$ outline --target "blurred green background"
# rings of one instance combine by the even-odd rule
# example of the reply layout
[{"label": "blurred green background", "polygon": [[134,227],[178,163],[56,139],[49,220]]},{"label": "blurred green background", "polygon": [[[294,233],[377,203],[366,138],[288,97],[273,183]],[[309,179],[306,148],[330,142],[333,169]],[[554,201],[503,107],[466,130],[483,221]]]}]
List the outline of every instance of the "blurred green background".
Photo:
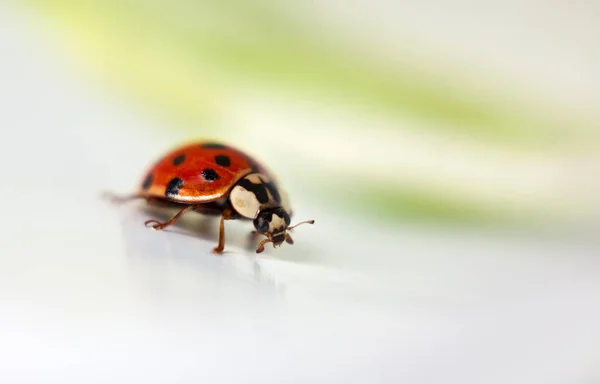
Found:
[{"label": "blurred green background", "polygon": [[43,19],[50,38],[72,53],[74,70],[83,71],[90,83],[102,86],[109,96],[136,104],[142,113],[165,122],[174,140],[165,144],[165,150],[185,139],[218,138],[256,154],[278,173],[292,196],[351,216],[396,222],[406,221],[458,225],[529,226],[597,218],[599,202],[599,80],[583,81],[598,56],[598,47],[582,37],[599,30],[588,9],[542,8],[534,2],[507,3],[493,2],[447,4],[437,1],[403,3],[368,1],[313,3],[248,0],[202,1],[72,1],[26,0],[22,3]]}]

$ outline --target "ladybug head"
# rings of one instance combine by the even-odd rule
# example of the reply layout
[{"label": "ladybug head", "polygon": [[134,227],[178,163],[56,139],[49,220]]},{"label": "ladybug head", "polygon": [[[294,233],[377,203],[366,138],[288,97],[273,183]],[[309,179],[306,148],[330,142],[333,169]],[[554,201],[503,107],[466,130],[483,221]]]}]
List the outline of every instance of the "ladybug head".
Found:
[{"label": "ladybug head", "polygon": [[266,236],[266,239],[262,240],[258,247],[256,252],[260,253],[264,251],[264,245],[272,242],[274,247],[279,246],[285,241],[289,244],[293,244],[293,240],[287,231],[292,229],[301,224],[308,223],[313,224],[314,220],[302,222],[290,227],[290,217],[286,210],[281,207],[261,210],[254,221],[254,225],[256,229],[256,233]]}]

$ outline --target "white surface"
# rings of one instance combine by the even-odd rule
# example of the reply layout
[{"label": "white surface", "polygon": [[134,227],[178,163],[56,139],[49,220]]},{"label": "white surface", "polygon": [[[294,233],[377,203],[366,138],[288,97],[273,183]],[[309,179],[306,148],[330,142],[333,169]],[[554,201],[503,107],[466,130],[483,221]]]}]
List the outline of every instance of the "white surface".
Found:
[{"label": "white surface", "polygon": [[[226,227],[233,238],[225,257],[212,256],[215,227],[208,223],[209,232],[199,236],[184,225],[169,232],[151,232],[141,224],[156,213],[140,210],[136,204],[118,209],[99,200],[102,189],[130,190],[151,157],[180,138],[153,138],[143,133],[151,124],[99,98],[21,30],[17,34],[7,20],[0,21],[0,91],[2,139],[0,143],[0,201],[2,215],[0,253],[0,383],[247,383],[319,382],[368,383],[590,383],[600,381],[600,282],[597,244],[479,236],[439,231],[421,232],[411,228],[364,227],[356,219],[342,218],[322,208],[294,200],[300,218],[315,218],[318,223],[297,229],[294,245],[269,250],[259,258],[238,248],[248,227],[234,222]],[[185,221],[190,225],[203,221],[197,216]]]}]

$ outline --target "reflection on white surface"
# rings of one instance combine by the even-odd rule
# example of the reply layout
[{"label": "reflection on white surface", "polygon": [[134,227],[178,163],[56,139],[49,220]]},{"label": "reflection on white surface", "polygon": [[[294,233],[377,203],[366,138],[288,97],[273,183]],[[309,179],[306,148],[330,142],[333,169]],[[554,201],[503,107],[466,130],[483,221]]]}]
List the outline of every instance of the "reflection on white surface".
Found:
[{"label": "reflection on white surface", "polygon": [[[522,239],[398,228],[365,228],[350,218],[338,217],[302,201],[295,202],[303,217],[318,219],[316,225],[295,230],[296,245],[270,249],[259,257],[243,250],[248,224],[227,223],[229,252],[220,258],[209,253],[217,239],[209,221],[206,234],[189,228],[204,220],[196,214],[171,231],[149,231],[142,222],[153,214],[134,204],[115,208],[100,199],[102,189],[126,190],[135,184],[153,149],[164,147],[164,141],[129,132],[142,132],[147,123],[112,107],[72,81],[22,30],[14,34],[8,16],[0,20],[0,43],[4,58],[0,61],[0,121],[4,139],[0,141],[0,203],[2,207],[0,258],[0,383],[227,383],[339,382],[348,383],[576,383],[600,381],[600,286],[597,243]],[[48,61],[47,69],[41,72],[35,61]]]}]

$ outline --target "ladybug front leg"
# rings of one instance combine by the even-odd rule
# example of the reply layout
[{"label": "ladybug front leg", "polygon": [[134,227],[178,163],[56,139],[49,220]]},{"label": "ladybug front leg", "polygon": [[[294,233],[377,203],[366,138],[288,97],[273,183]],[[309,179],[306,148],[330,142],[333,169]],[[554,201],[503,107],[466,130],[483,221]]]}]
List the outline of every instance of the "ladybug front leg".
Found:
[{"label": "ladybug front leg", "polygon": [[227,220],[231,219],[233,215],[233,212],[229,209],[225,209],[222,213],[220,221],[219,234],[218,246],[217,247],[213,249],[213,252],[217,254],[222,254],[222,253],[224,249],[225,242],[224,221]]},{"label": "ladybug front leg", "polygon": [[254,251],[256,247],[256,241],[259,237],[260,236],[267,236],[264,234],[260,233],[254,230],[249,233],[246,248],[246,250],[250,251]]},{"label": "ladybug front leg", "polygon": [[194,209],[197,206],[193,205],[189,205],[184,208],[180,210],[177,214],[167,221],[162,223],[156,220],[148,220],[144,223],[147,227],[149,225],[148,224],[152,223],[151,228],[157,230],[161,230],[173,224],[182,216],[189,211]]}]

